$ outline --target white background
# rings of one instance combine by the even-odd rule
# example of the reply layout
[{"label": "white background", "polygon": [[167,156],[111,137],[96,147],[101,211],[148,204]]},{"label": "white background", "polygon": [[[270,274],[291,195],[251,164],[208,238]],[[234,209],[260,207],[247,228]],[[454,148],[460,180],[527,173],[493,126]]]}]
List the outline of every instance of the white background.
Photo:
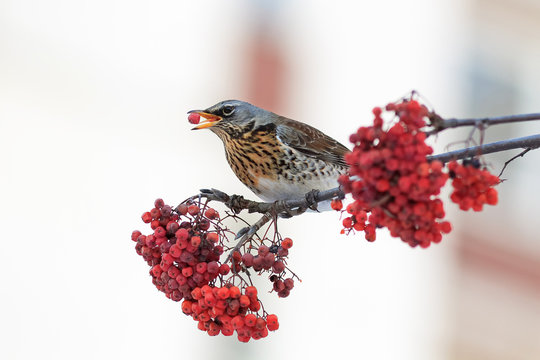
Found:
[{"label": "white background", "polygon": [[[242,46],[257,19],[252,1],[52,1],[0,0],[0,218],[2,242],[0,269],[0,357],[4,359],[39,359],[301,358],[436,359],[445,352],[445,332],[451,322],[445,316],[449,255],[447,241],[428,250],[413,249],[383,234],[371,245],[359,237],[341,237],[336,213],[306,215],[283,222],[282,233],[295,239],[290,262],[303,280],[286,300],[271,295],[266,302],[280,318],[281,329],[262,341],[239,344],[234,337],[210,337],[196,329],[196,323],[182,314],[179,305],[168,300],[153,287],[142,259],[135,252],[129,236],[134,229],[146,230],[139,218],[159,196],[174,205],[206,186],[254,197],[236,180],[225,161],[220,140],[209,132],[190,132],[185,111],[209,106],[221,100],[246,96],[241,87],[243,76]],[[302,1],[282,2],[278,10],[278,37],[284,46],[291,67],[286,116],[309,122],[346,144],[349,132],[371,120],[370,108],[394,100],[416,88],[443,114],[461,116],[454,73],[460,62],[458,38],[467,30],[460,25],[460,2],[418,0],[406,1]]]}]

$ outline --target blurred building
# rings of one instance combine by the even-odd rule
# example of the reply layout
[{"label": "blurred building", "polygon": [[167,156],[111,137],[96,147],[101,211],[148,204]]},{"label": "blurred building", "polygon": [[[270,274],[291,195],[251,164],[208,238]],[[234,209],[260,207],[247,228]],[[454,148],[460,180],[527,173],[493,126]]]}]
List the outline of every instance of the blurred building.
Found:
[{"label": "blurred building", "polygon": [[[462,220],[456,228],[459,235],[456,240],[455,292],[450,312],[454,323],[451,335],[449,359],[540,359],[540,235],[537,229],[540,206],[537,187],[540,182],[540,152],[533,151],[509,164],[502,178],[507,180],[499,187],[500,202],[498,206],[486,210],[482,217],[467,213],[459,215]],[[540,111],[540,2],[533,0],[472,0],[467,5],[469,21],[464,71],[464,109],[472,116],[491,116],[517,113],[536,112]],[[535,122],[489,128],[486,132],[486,142],[540,133],[540,126]],[[486,157],[494,172],[499,172],[505,161],[521,151],[516,150]]]}]

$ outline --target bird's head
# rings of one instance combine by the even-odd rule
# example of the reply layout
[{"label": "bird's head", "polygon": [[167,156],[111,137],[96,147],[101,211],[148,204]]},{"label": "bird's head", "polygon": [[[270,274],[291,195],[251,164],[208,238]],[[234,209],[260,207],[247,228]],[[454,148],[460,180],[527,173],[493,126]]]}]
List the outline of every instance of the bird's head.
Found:
[{"label": "bird's head", "polygon": [[226,135],[232,137],[236,137],[252,129],[268,123],[274,120],[277,115],[273,113],[257,107],[246,102],[235,100],[227,100],[218,103],[204,110],[192,110],[187,113],[198,113],[204,120],[191,130],[195,130],[208,128],[221,137]]}]

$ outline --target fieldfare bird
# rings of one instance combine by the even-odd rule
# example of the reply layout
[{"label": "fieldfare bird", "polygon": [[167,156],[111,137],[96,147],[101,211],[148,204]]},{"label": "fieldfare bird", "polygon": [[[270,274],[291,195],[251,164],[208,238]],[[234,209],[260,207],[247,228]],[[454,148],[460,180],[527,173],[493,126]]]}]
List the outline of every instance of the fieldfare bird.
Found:
[{"label": "fieldfare bird", "polygon": [[234,100],[227,100],[203,110],[193,110],[188,113],[196,113],[206,120],[197,125],[193,130],[209,128],[223,141],[227,160],[233,171],[240,180],[265,202],[302,198],[312,190],[327,190],[338,186],[337,177],[347,172],[348,166],[344,159],[344,154],[350,151],[346,147],[322,132],[304,123],[283,117],[245,102]]}]

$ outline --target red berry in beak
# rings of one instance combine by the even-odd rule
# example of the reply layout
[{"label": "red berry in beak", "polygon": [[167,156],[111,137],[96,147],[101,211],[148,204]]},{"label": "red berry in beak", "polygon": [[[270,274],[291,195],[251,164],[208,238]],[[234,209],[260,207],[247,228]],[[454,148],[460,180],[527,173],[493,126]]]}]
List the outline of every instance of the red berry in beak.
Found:
[{"label": "red berry in beak", "polygon": [[197,113],[195,112],[193,112],[188,115],[188,121],[192,124],[199,124],[200,120],[200,115]]}]

